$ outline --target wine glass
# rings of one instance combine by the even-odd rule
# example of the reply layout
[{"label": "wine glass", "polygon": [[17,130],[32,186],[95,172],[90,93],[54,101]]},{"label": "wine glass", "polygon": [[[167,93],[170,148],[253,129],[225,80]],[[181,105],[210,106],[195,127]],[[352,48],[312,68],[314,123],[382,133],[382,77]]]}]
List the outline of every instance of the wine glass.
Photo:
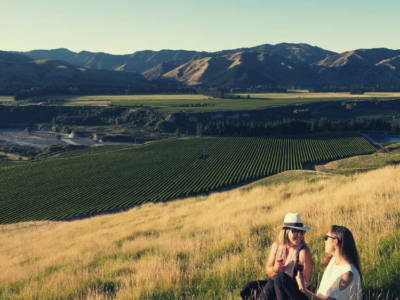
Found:
[{"label": "wine glass", "polygon": [[276,255],[276,259],[278,264],[282,267],[284,266],[286,261],[288,252],[286,247],[279,247],[278,251]]}]

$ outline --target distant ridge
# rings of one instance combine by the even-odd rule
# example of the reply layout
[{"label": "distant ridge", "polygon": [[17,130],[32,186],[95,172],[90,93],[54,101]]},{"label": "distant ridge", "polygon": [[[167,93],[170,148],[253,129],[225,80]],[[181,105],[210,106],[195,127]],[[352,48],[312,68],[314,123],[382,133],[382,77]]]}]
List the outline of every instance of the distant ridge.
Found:
[{"label": "distant ridge", "polygon": [[389,61],[393,59],[395,61],[400,54],[400,50],[394,50],[383,48],[378,48],[374,49],[359,49],[330,56],[322,60],[311,65],[311,67],[315,69],[324,81],[332,84],[343,85],[349,82],[349,83],[368,86],[384,86],[388,87],[395,86],[399,86],[400,81],[399,72],[395,66],[389,67]]},{"label": "distant ridge", "polygon": [[275,45],[267,44],[246,48],[240,48],[215,52],[179,50],[163,50],[157,51],[147,50],[134,52],[133,54],[119,55],[108,54],[101,52],[95,53],[87,51],[82,51],[78,53],[63,48],[48,50],[34,50],[26,52],[18,52],[34,59],[59,59],[78,66],[82,66],[95,69],[106,69],[111,70],[124,69],[124,71],[130,71],[143,72],[148,70],[161,63],[173,61],[178,61],[185,63],[191,60],[200,59],[206,57],[214,57],[238,52],[249,51],[270,52],[275,55],[286,58],[294,62],[300,62],[309,64],[323,59],[330,55],[337,53],[317,47],[302,43],[298,44],[290,43],[282,43]]},{"label": "distant ridge", "polygon": [[193,59],[197,59],[206,56],[207,52],[201,52],[181,50],[172,50],[150,51],[152,50],[139,51],[132,54],[120,55],[116,55],[100,52],[96,53],[84,51],[77,53],[67,50],[69,49],[59,48],[61,49],[45,50],[34,50],[20,53],[25,55],[34,59],[58,59],[63,60],[68,63],[93,69],[118,70],[136,72],[140,73],[150,69],[159,64],[169,61],[175,61],[186,62]]},{"label": "distant ridge", "polygon": [[0,51],[0,64],[6,65],[16,63],[23,63],[27,62],[32,61],[32,58],[27,57],[27,56],[15,53],[12,53],[4,51]]},{"label": "distant ridge", "polygon": [[141,87],[149,85],[149,82],[142,76],[136,73],[120,72],[104,70],[93,70],[72,65],[60,60],[49,59],[33,60],[21,54],[0,51],[0,87],[10,87],[53,86],[66,86],[89,85],[99,85],[103,86],[118,85],[127,85]]},{"label": "distant ridge", "polygon": [[[400,51],[383,48],[369,49],[358,49],[338,54],[334,52],[303,43],[281,43],[276,45],[266,44],[253,47],[241,48],[213,52],[178,50],[162,50],[158,51],[146,50],[124,55],[114,55],[100,52],[96,53],[85,51],[77,53],[64,48],[49,50],[34,50],[20,53],[25,55],[34,60],[46,59],[61,60],[70,65],[92,69],[115,71],[125,74],[135,72],[140,73],[155,86],[166,85],[225,87],[264,85],[271,85],[294,86],[306,88],[330,86],[345,87],[361,86],[376,88],[389,88],[400,89],[399,61]],[[8,58],[0,59],[1,67],[6,62],[12,62]],[[19,60],[27,62],[28,60],[20,55]]]}]

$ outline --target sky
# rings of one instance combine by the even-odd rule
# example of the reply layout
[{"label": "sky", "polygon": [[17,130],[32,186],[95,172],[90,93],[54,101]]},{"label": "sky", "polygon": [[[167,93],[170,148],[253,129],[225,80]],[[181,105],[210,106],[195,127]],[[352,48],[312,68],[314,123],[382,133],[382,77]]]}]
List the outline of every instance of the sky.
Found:
[{"label": "sky", "polygon": [[180,49],[202,51],[215,51],[266,44],[289,43],[305,43],[336,52],[342,52],[362,48],[375,48],[382,47],[400,50],[400,0],[329,0],[182,0],[26,0],[0,0],[0,50],[13,51],[27,51],[35,49],[45,49],[66,48],[76,52],[83,50],[116,54],[126,54],[142,50]]}]

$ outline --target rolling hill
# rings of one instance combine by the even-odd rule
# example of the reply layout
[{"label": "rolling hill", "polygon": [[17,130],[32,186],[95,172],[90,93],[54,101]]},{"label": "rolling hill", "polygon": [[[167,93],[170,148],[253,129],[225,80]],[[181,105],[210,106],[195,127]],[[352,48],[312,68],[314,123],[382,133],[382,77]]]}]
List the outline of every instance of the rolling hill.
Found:
[{"label": "rolling hill", "polygon": [[398,71],[394,65],[389,65],[392,58],[395,64],[396,59],[400,54],[400,50],[393,50],[382,48],[375,49],[360,49],[346,52],[328,57],[325,59],[311,65],[318,73],[324,82],[329,82],[333,84],[343,85],[348,83],[369,86],[385,86],[387,87],[399,85],[398,76]]},{"label": "rolling hill", "polygon": [[250,51],[248,52],[238,52],[217,57],[209,57],[197,60],[193,60],[163,75],[163,78],[173,79],[186,85],[194,85],[205,84],[211,86],[237,86],[260,85],[291,84],[303,85],[315,83],[317,79],[306,64],[294,63],[286,59],[267,52]]},{"label": "rolling hill", "polygon": [[148,81],[141,75],[133,72],[122,72],[102,70],[95,70],[74,66],[60,60],[51,60],[47,59],[33,60],[23,55],[0,51],[0,87],[14,86],[29,87],[33,86],[80,85],[120,85],[143,86],[149,85]]},{"label": "rolling hill", "polygon": [[265,265],[271,244],[277,235],[284,216],[288,212],[299,212],[306,225],[311,227],[305,238],[313,254],[314,264],[312,286],[317,287],[323,272],[320,262],[325,258],[323,238],[332,223],[349,227],[355,238],[360,255],[365,300],[387,299],[395,300],[399,293],[398,279],[400,267],[399,240],[400,209],[398,198],[400,191],[400,169],[392,166],[366,173],[347,176],[308,171],[290,171],[258,182],[240,189],[165,203],[149,203],[125,212],[70,222],[28,222],[3,226],[1,231],[0,258],[2,269],[0,276],[0,297],[7,299],[150,299],[194,299],[198,300],[239,299],[240,288],[248,281],[266,278]]}]

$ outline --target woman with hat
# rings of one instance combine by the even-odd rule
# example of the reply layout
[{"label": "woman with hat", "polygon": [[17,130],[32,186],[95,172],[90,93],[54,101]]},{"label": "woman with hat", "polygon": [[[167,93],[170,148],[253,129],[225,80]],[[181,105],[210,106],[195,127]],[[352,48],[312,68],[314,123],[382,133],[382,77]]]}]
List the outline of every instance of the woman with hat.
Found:
[{"label": "woman with hat", "polygon": [[272,300],[276,299],[274,280],[277,274],[282,273],[293,279],[297,274],[297,267],[300,263],[300,268],[304,269],[303,271],[305,286],[308,287],[311,280],[312,272],[312,262],[311,253],[304,240],[305,231],[311,230],[309,226],[304,226],[301,217],[296,213],[289,213],[285,216],[283,225],[277,239],[272,245],[266,268],[267,273],[271,279],[254,281],[250,282],[243,286],[241,293],[242,299],[249,299]]},{"label": "woman with hat", "polygon": [[362,290],[361,283],[362,277],[360,269],[358,252],[356,246],[353,236],[350,230],[343,226],[333,225],[325,237],[325,251],[327,255],[326,261],[327,267],[324,273],[318,290],[316,294],[307,289],[305,276],[302,270],[296,277],[296,281],[291,277],[284,273],[278,274],[275,279],[274,284],[277,300],[306,300],[310,299],[317,300],[362,300]]}]

